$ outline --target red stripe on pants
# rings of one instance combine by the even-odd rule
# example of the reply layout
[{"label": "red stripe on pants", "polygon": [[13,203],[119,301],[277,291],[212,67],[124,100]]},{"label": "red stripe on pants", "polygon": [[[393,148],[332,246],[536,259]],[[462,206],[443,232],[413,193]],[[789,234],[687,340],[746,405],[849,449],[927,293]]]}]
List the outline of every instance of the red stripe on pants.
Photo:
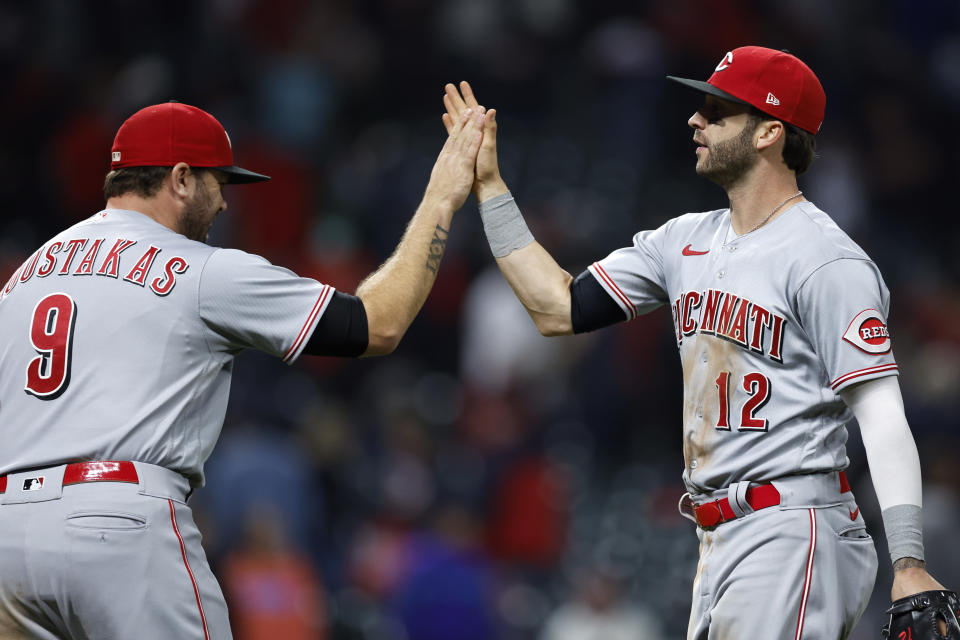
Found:
[{"label": "red stripe on pants", "polygon": [[816,520],[815,509],[811,508],[809,510],[811,533],[811,539],[801,600],[798,617],[797,632],[796,630],[795,640],[801,640],[806,607],[812,579],[814,554],[816,545]]},{"label": "red stripe on pants", "polygon": [[209,640],[209,634],[201,601],[198,588],[192,571],[190,567],[185,549],[185,546],[178,528],[173,502],[168,499],[171,516],[171,520],[173,528],[179,542],[181,552],[184,564],[190,577],[202,623],[205,640]]}]

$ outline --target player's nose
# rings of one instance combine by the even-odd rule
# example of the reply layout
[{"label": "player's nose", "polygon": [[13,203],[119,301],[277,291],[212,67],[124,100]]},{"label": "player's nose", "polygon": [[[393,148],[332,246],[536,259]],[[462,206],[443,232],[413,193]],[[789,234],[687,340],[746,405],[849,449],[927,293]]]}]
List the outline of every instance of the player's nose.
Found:
[{"label": "player's nose", "polygon": [[688,120],[688,126],[695,129],[701,130],[705,129],[707,122],[705,117],[697,110]]}]

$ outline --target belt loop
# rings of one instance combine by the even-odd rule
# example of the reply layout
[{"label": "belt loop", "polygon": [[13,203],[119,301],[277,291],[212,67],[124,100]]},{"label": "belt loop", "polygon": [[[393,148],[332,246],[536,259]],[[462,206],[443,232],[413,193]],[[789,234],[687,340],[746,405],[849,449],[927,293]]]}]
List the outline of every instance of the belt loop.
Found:
[{"label": "belt loop", "polygon": [[685,492],[678,503],[678,510],[681,516],[689,520],[695,524],[699,524],[694,514],[696,507],[689,492]]},{"label": "belt loop", "polygon": [[[722,502],[723,498],[718,498],[713,501],[716,508],[716,510],[719,516],[719,521],[715,524],[720,524],[724,523],[728,521],[724,513]],[[734,520],[737,516],[734,514],[733,518],[729,518]]]},{"label": "belt loop", "polygon": [[179,502],[185,502],[190,489],[189,482],[186,477],[179,473],[167,468],[143,462],[134,462],[140,479],[139,494],[168,499],[172,499]]},{"label": "belt loop", "polygon": [[731,509],[737,518],[742,517],[754,511],[753,507],[748,503],[746,494],[750,486],[750,481],[741,481],[729,485],[727,493],[728,501]]}]

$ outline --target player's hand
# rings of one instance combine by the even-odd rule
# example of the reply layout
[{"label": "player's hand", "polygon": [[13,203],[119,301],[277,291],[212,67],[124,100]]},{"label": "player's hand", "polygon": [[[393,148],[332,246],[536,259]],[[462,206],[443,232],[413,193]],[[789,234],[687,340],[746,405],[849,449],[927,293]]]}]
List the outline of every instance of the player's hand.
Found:
[{"label": "player's hand", "polygon": [[[497,157],[496,137],[497,127],[495,109],[491,109],[484,115],[483,126],[483,138],[476,165],[476,175],[472,190],[479,203],[508,191],[507,187],[500,175]],[[442,116],[442,120],[449,134],[462,113],[467,109],[476,109],[479,105],[468,82],[462,80],[459,91],[453,84],[447,83],[443,100],[446,111]]]},{"label": "player's hand", "polygon": [[457,117],[448,131],[449,135],[433,167],[425,195],[425,199],[429,198],[447,201],[453,210],[459,209],[469,194],[475,179],[475,166],[483,134],[482,129],[485,116],[485,109],[478,105],[471,108],[465,108]]},{"label": "player's hand", "polygon": [[[891,598],[892,602],[926,591],[947,591],[947,589],[930,575],[923,566],[910,566],[898,569],[895,564],[893,584],[891,591]],[[938,629],[942,637],[947,637],[947,623],[942,619],[936,619]]]},{"label": "player's hand", "polygon": [[897,570],[895,569],[892,589],[891,592],[891,600],[894,601],[920,592],[932,590],[945,590],[946,588],[931,576],[924,568],[914,566]]}]

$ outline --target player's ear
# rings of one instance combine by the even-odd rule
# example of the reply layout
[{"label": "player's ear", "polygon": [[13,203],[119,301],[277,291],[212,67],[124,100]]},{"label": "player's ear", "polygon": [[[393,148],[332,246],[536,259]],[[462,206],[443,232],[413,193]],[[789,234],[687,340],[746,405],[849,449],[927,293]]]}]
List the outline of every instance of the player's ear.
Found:
[{"label": "player's ear", "polygon": [[170,180],[171,187],[175,194],[181,197],[187,197],[190,191],[189,182],[196,177],[187,163],[179,162],[171,169]]},{"label": "player's ear", "polygon": [[758,126],[755,135],[757,151],[761,151],[774,145],[776,142],[784,137],[785,131],[783,123],[778,120],[763,120]]}]

